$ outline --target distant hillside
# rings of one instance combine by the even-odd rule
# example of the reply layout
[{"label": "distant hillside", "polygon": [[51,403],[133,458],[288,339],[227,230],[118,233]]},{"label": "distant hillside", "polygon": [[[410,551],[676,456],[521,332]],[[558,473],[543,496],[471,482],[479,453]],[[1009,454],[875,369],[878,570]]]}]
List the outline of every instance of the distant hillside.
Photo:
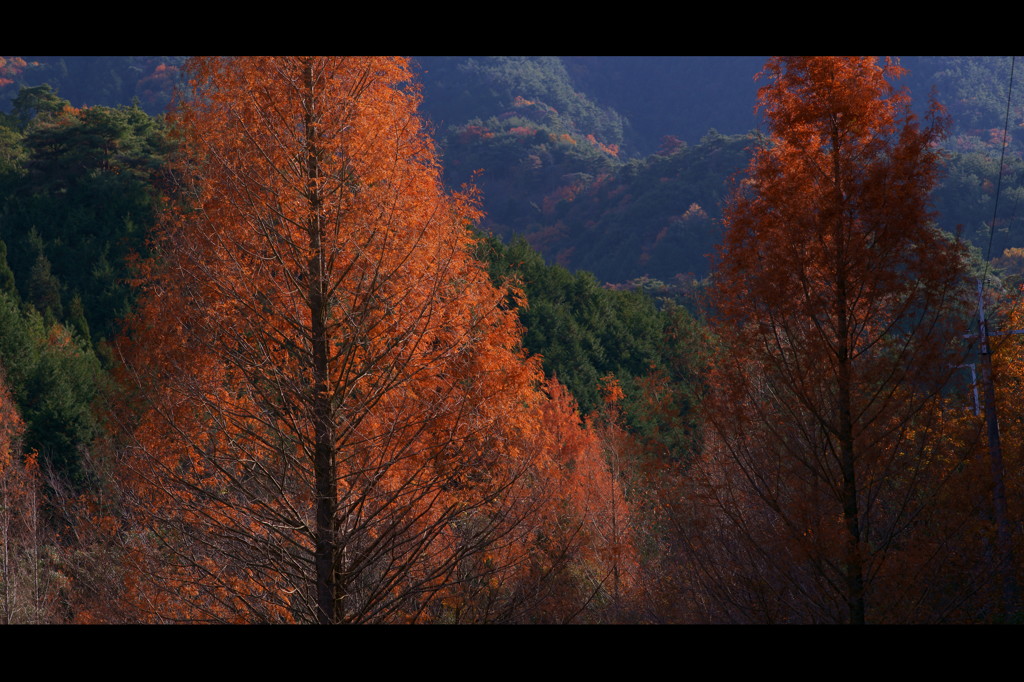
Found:
[{"label": "distant hillside", "polygon": [[[549,261],[594,272],[601,281],[622,282],[645,276],[668,280],[680,274],[702,278],[707,272],[707,258],[717,239],[721,200],[726,196],[728,179],[746,165],[747,134],[758,128],[754,107],[763,57],[415,57],[424,96],[421,112],[433,123],[447,182],[454,188],[471,181],[481,189],[486,216],[481,227],[507,239],[516,234],[526,237]],[[987,249],[997,184],[1000,188],[999,214],[992,237],[992,256],[1024,244],[1024,233],[1014,205],[1024,190],[1024,134],[1024,88],[1018,87],[1011,108],[1010,137],[1001,184],[998,171],[1011,61],[1006,57],[905,57],[900,60],[910,73],[896,85],[911,89],[915,110],[924,115],[932,89],[951,117],[947,177],[935,198],[940,225]],[[0,57],[0,111],[9,111],[20,86],[48,83],[75,106],[130,104],[135,98],[150,115],[160,112],[169,100],[183,57]]]},{"label": "distant hillside", "polygon": [[585,186],[553,193],[542,207],[541,228],[528,236],[529,241],[552,260],[572,270],[583,269],[591,271],[603,282],[621,282],[643,275],[668,280],[680,273],[704,278],[709,268],[709,257],[719,239],[721,204],[727,196],[730,178],[747,163],[753,138],[743,135],[723,136],[711,130],[698,144],[667,143],[656,153],[644,159],[635,159]]},{"label": "distant hillside", "polygon": [[562,57],[575,86],[596,101],[617,111],[628,121],[626,141],[644,157],[657,151],[664,136],[671,135],[694,145],[712,128],[726,134],[743,134],[757,127],[757,119],[753,112],[758,86],[754,79],[767,57],[610,57]]},{"label": "distant hillside", "polygon": [[20,87],[48,84],[62,97],[77,107],[130,105],[136,98],[142,109],[151,115],[158,115],[165,110],[178,77],[178,69],[185,62],[185,57],[138,56],[134,57],[100,56],[62,57],[27,56],[0,58],[0,111],[8,111]]}]

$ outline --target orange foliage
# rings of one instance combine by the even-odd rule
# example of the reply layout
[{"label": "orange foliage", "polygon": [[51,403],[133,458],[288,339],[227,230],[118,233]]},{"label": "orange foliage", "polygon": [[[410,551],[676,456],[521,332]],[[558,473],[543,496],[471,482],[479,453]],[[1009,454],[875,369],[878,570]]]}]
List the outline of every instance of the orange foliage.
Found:
[{"label": "orange foliage", "polygon": [[20,455],[20,438],[24,428],[24,424],[18,412],[2,374],[0,374],[0,476],[16,462]]},{"label": "orange foliage", "polygon": [[587,134],[585,137],[586,140],[607,154],[611,156],[617,157],[619,152],[619,146],[616,144],[605,144],[599,141],[591,134]]},{"label": "orange foliage", "polygon": [[29,64],[21,57],[12,57],[8,58],[0,57],[0,88],[15,82],[11,77],[19,75]]},{"label": "orange foliage", "polygon": [[[132,426],[120,467],[126,529],[151,541],[127,549],[124,596],[138,619],[243,622],[361,622],[513,618],[527,600],[522,581],[552,575],[527,571],[538,537],[562,537],[545,551],[564,565],[568,543],[582,543],[580,532],[557,535],[547,527],[558,520],[546,471],[586,471],[593,456],[585,432],[566,424],[559,441],[550,434],[573,413],[540,393],[540,362],[523,356],[519,322],[472,253],[473,240],[466,227],[479,217],[472,194],[450,195],[442,189],[432,144],[414,114],[419,100],[404,59],[359,57],[195,58],[186,66],[191,92],[172,117],[185,154],[177,170],[183,192],[180,202],[167,210],[153,243],[155,256],[141,265],[142,300],[119,347],[125,360],[123,377],[145,409],[121,419]],[[569,510],[572,519],[592,509],[585,500]]]},{"label": "orange foliage", "polygon": [[722,561],[743,563],[752,580],[741,585],[730,575],[732,598],[751,606],[745,615],[724,606],[723,618],[855,622],[913,617],[892,602],[885,575],[896,548],[906,546],[914,518],[943,479],[933,426],[943,408],[940,393],[958,359],[949,339],[959,324],[965,281],[963,247],[942,237],[930,224],[928,196],[937,179],[939,155],[933,143],[942,133],[941,111],[934,105],[929,126],[921,127],[909,109],[909,98],[887,82],[902,70],[871,58],[789,57],[769,60],[763,74],[769,81],[758,97],[771,134],[770,143],[759,149],[725,213],[727,228],[714,280],[718,331],[727,345],[709,380],[714,389],[704,409],[710,431],[703,473],[703,494],[723,524],[749,545],[715,551]]},{"label": "orange foliage", "polygon": [[[608,618],[614,620],[620,604],[634,588],[638,564],[634,547],[633,524],[620,479],[619,451],[628,437],[616,424],[581,424],[573,397],[563,386],[552,379],[545,387],[551,398],[543,404],[530,449],[540,454],[536,464],[537,484],[532,489],[538,512],[529,527],[534,529],[532,570],[554,578],[540,583],[544,588],[537,611],[545,622],[567,622],[588,617],[581,615],[581,607],[599,595]],[[606,383],[613,399],[617,384],[613,378]],[[567,580],[572,573],[578,576],[572,581]]]}]

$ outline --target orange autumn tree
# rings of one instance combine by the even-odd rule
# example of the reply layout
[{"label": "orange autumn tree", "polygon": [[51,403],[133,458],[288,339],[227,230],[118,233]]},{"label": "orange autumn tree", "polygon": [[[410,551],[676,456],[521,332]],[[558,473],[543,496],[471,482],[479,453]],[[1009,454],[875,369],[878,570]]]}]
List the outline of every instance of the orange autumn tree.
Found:
[{"label": "orange autumn tree", "polygon": [[[477,557],[494,568],[477,573],[487,576],[486,585],[471,585],[452,594],[450,601],[459,607],[447,620],[458,622],[510,621],[540,623],[621,622],[623,605],[636,597],[638,563],[632,517],[620,482],[621,476],[611,464],[616,455],[605,438],[605,429],[582,423],[575,400],[565,387],[551,379],[543,386],[548,396],[539,403],[532,428],[519,432],[527,440],[519,445],[531,455],[530,485],[517,486],[518,508],[529,512],[512,524],[509,533]],[[514,565],[516,570],[493,570]]]},{"label": "orange autumn tree", "polygon": [[469,225],[480,216],[471,197],[443,191],[432,144],[415,113],[419,100],[404,59],[367,57],[193,58],[186,67],[189,91],[172,117],[181,145],[178,208],[168,209],[152,244],[154,255],[141,266],[142,298],[121,345],[126,381],[143,410],[121,417],[132,436],[120,463],[125,569],[124,597],[137,618],[171,621],[348,622],[408,621],[515,614],[515,607],[462,608],[492,587],[528,578],[537,509],[553,503],[538,466],[538,415],[545,404],[538,361],[523,356],[519,323],[472,253]]},{"label": "orange autumn tree", "polygon": [[957,340],[964,279],[964,248],[932,226],[928,199],[938,177],[943,120],[935,104],[925,126],[910,112],[908,95],[890,84],[903,70],[867,57],[775,57],[766,64],[758,103],[769,131],[725,211],[726,232],[714,276],[714,324],[725,345],[716,360],[705,410],[709,443],[697,475],[699,504],[718,510],[714,520],[702,519],[704,562],[695,569],[717,601],[704,615],[712,619],[857,623],[915,618],[910,591],[892,590],[893,565],[915,572],[913,536],[923,523],[934,489],[944,481],[935,426],[942,404],[941,393],[962,349]]}]

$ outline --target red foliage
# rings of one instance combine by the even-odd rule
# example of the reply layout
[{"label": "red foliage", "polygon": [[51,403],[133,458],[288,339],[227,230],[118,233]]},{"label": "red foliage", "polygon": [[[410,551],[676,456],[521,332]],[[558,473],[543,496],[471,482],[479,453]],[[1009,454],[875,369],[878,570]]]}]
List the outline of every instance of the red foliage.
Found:
[{"label": "red foliage", "polygon": [[[173,119],[185,153],[177,171],[186,195],[166,213],[154,241],[155,256],[141,266],[142,298],[120,347],[126,362],[124,378],[145,409],[122,420],[133,426],[120,468],[127,528],[157,541],[126,549],[124,596],[138,618],[223,621],[320,622],[483,620],[517,617],[552,576],[569,577],[568,558],[588,561],[584,547],[597,543],[588,486],[610,486],[598,476],[600,457],[563,396],[548,400],[540,391],[539,359],[523,357],[518,319],[472,255],[473,239],[466,227],[479,217],[472,195],[449,195],[442,189],[432,143],[421,129],[405,59],[347,57],[196,58],[187,66],[195,97],[181,104]],[[560,471],[571,479],[565,488],[551,488]],[[540,550],[548,564],[530,563]]]},{"label": "red foliage", "polygon": [[765,67],[758,106],[767,119],[771,141],[758,151],[726,211],[727,228],[714,279],[717,328],[727,345],[709,379],[714,389],[705,406],[710,437],[702,474],[704,502],[721,513],[721,521],[747,543],[717,554],[724,561],[746,563],[756,581],[740,582],[738,573],[729,580],[731,598],[752,605],[745,617],[723,605],[730,617],[843,621],[913,618],[911,589],[891,590],[889,567],[898,548],[909,548],[910,517],[924,514],[929,492],[943,480],[930,425],[942,411],[941,391],[955,363],[948,342],[960,311],[964,271],[963,247],[933,229],[927,199],[938,178],[939,154],[933,143],[943,133],[941,113],[934,105],[929,125],[922,127],[910,111],[908,96],[888,83],[902,70],[871,58],[772,58]]}]

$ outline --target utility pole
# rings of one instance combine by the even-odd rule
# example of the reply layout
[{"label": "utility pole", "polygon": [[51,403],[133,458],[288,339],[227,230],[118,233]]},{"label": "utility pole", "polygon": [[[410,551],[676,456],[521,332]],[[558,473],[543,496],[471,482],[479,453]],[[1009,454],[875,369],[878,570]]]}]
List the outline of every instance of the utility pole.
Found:
[{"label": "utility pole", "polygon": [[991,474],[993,481],[993,515],[996,528],[996,549],[999,573],[1001,578],[1003,598],[1002,613],[1004,617],[1016,612],[1018,605],[1018,588],[1015,575],[1015,568],[1004,482],[1004,471],[997,417],[989,337],[984,311],[982,281],[978,280],[979,359],[985,404],[985,411],[988,435]]}]

